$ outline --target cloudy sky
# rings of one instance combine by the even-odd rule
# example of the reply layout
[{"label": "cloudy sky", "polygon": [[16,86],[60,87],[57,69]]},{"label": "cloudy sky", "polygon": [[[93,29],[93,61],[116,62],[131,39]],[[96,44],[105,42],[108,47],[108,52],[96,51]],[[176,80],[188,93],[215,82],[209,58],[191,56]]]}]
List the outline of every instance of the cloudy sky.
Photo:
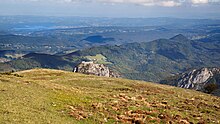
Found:
[{"label": "cloudy sky", "polygon": [[220,18],[220,0],[0,0],[0,15],[31,15],[54,16],[73,16],[106,17],[168,17],[191,18]]}]

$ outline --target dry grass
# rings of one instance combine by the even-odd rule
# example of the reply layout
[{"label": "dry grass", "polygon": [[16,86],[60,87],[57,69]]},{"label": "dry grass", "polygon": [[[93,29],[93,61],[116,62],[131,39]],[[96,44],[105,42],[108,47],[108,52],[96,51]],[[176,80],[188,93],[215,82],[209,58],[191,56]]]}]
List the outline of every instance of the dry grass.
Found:
[{"label": "dry grass", "polygon": [[195,91],[182,89],[163,85],[138,81],[91,76],[55,70],[38,69],[34,69],[15,73],[17,74],[0,75],[0,123],[49,123],[58,124],[63,123],[65,124],[72,123],[141,123],[219,123],[220,117],[220,98]]}]

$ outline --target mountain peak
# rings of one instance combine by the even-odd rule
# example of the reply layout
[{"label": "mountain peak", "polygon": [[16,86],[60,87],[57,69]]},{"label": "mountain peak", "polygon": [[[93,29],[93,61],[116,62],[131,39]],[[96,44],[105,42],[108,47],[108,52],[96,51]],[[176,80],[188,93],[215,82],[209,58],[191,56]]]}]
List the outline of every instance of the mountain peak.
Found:
[{"label": "mountain peak", "polygon": [[188,40],[188,38],[181,34],[179,34],[175,36],[169,39],[174,40],[180,41],[187,40]]}]

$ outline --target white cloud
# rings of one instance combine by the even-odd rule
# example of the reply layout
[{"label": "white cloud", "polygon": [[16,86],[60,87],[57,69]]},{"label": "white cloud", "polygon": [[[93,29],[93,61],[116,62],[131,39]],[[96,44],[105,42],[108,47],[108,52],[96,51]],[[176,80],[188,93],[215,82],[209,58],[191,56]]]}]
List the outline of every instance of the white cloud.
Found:
[{"label": "white cloud", "polygon": [[134,4],[146,6],[162,6],[169,7],[178,6],[182,4],[176,0],[96,0],[100,2],[111,3],[123,3]]},{"label": "white cloud", "polygon": [[182,4],[174,1],[164,1],[160,3],[162,4],[161,5],[166,7],[170,7],[179,6]]},{"label": "white cloud", "polygon": [[36,1],[43,2],[50,2],[67,3],[71,3],[69,2],[76,3],[85,2],[87,3],[92,2],[96,2],[110,4],[133,4],[147,6],[155,6],[172,7],[179,6],[185,4],[199,5],[202,4],[216,3],[220,3],[220,0],[8,0],[11,1],[18,1],[22,2],[23,1],[27,1],[32,2],[30,1],[38,2]]},{"label": "white cloud", "polygon": [[205,4],[209,3],[209,0],[192,0],[192,3],[195,4]]}]

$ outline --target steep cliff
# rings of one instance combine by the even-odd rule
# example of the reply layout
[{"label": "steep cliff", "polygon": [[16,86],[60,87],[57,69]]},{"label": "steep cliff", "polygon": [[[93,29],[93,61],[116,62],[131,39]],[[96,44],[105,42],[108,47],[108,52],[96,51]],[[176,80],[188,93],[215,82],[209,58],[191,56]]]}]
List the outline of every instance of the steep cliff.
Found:
[{"label": "steep cliff", "polygon": [[202,68],[200,69],[195,69],[191,71],[177,75],[173,77],[171,77],[165,80],[161,81],[162,84],[166,84],[173,85],[179,87],[188,89],[192,89],[209,93],[216,92],[216,90],[220,88],[220,68]]}]

